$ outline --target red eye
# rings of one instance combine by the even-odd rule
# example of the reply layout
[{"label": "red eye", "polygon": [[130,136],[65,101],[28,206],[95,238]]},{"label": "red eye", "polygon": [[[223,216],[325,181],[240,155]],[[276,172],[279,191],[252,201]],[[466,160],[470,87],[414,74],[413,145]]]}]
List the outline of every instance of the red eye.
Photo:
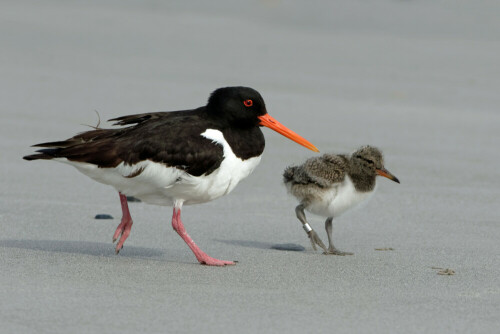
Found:
[{"label": "red eye", "polygon": [[243,104],[247,107],[251,107],[253,105],[253,101],[250,99],[243,101]]}]

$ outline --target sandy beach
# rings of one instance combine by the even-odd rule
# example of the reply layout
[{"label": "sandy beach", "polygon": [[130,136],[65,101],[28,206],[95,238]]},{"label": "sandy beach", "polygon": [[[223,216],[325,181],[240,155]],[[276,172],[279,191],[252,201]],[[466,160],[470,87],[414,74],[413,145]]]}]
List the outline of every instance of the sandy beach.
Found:
[{"label": "sandy beach", "polygon": [[[500,327],[500,185],[500,109],[500,4],[496,1],[323,1],[314,2],[263,0],[238,4],[228,1],[4,1],[0,5],[0,189],[0,333],[385,333],[495,333]],[[186,229],[201,248],[216,258],[239,261],[236,266],[222,268],[201,266],[171,226],[171,208],[130,202],[134,226],[122,252],[115,256],[111,239],[122,214],[116,190],[93,181],[67,165],[44,161],[26,162],[21,157],[33,152],[32,144],[65,139],[94,125],[110,126],[105,120],[127,114],[195,108],[204,104],[214,88],[242,84],[256,89],[264,96],[269,114],[316,145],[323,152],[348,153],[365,144],[379,146],[385,154],[385,166],[401,180],[401,185],[379,178],[377,192],[367,204],[333,221],[335,244],[339,249],[356,253],[352,256],[326,256],[314,251],[294,212],[296,201],[287,195],[282,182],[282,170],[316,154],[265,128],[266,148],[260,166],[229,195],[210,203],[185,207],[182,215]],[[308,214],[309,221],[325,242],[324,219]],[[96,214],[112,214],[112,220],[94,220]],[[286,243],[299,251],[273,249]],[[453,269],[455,275],[438,275],[444,269]]]}]

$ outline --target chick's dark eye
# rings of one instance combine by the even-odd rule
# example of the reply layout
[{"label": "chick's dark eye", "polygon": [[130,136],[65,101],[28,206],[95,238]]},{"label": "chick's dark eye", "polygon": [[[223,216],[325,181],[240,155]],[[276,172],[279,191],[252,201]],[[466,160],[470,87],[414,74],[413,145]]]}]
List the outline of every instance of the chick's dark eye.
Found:
[{"label": "chick's dark eye", "polygon": [[374,164],[375,163],[371,160],[358,155],[357,157],[362,160],[363,160],[368,163],[370,164]]},{"label": "chick's dark eye", "polygon": [[250,99],[246,99],[248,100],[244,100],[243,103],[246,107],[251,107],[253,105],[253,101]]}]

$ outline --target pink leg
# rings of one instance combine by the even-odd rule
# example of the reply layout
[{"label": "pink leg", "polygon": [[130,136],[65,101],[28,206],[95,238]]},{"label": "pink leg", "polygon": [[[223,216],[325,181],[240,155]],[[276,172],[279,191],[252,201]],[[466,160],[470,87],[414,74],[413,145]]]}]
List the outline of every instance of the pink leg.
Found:
[{"label": "pink leg", "polygon": [[181,212],[180,208],[174,207],[173,211],[172,224],[173,229],[177,232],[186,243],[192,251],[200,264],[214,266],[235,265],[235,262],[229,261],[224,261],[213,258],[209,256],[205,253],[198,247],[187,233],[180,218]]},{"label": "pink leg", "polygon": [[129,210],[126,196],[120,193],[119,193],[122,209],[122,217],[121,222],[118,226],[113,236],[113,243],[120,237],[119,241],[115,249],[117,255],[123,247],[123,244],[130,234],[133,222]]}]

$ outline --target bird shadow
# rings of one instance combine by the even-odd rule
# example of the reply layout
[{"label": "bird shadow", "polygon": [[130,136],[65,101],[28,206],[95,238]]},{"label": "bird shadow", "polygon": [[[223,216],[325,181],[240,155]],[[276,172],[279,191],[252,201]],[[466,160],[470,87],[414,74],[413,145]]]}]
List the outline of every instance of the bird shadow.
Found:
[{"label": "bird shadow", "polygon": [[[0,240],[0,247],[24,249],[31,250],[53,252],[59,253],[82,254],[108,257],[115,256],[114,247],[110,246],[110,244],[84,241],[71,241],[49,240],[29,240],[25,239],[17,240],[8,239],[6,240]],[[120,252],[120,256],[132,258],[154,258],[162,256],[164,252],[160,250],[149,248],[128,246]]]},{"label": "bird shadow", "polygon": [[214,239],[214,241],[215,241],[231,245],[235,245],[238,246],[251,248],[266,249],[270,249],[273,245],[273,243],[261,242],[257,241],[243,240],[230,240],[218,239]]},{"label": "bird shadow", "polygon": [[277,244],[273,243],[256,241],[246,240],[231,240],[215,239],[215,241],[220,242],[227,244],[239,246],[244,247],[262,249],[270,249],[288,251],[305,251],[305,248],[301,245],[289,243],[290,244]]}]

